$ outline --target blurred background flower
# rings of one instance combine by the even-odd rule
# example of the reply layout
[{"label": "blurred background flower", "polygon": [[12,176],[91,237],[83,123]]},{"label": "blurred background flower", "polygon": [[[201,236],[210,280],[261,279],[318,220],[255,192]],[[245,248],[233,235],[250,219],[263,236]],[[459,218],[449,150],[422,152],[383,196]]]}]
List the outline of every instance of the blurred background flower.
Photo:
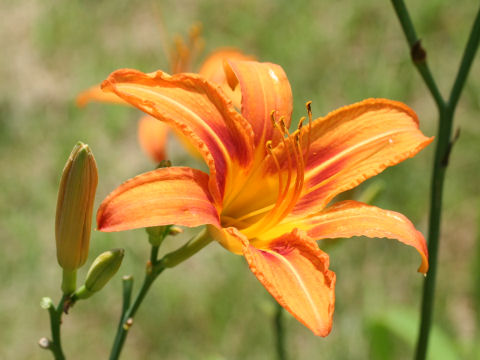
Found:
[{"label": "blurred background flower", "polygon": [[[169,59],[162,46],[162,37],[187,33],[192,23],[200,21],[204,23],[205,55],[219,46],[233,46],[262,60],[280,64],[289,76],[295,98],[294,121],[304,114],[304,102],[312,99],[314,118],[342,105],[370,97],[383,97],[405,102],[419,114],[421,130],[427,135],[434,135],[437,113],[427,90],[412,65],[403,35],[390,3],[370,0],[333,2],[308,0],[286,1],[257,1],[181,0],[132,2],[128,1],[69,1],[7,0],[1,2],[0,57],[0,233],[3,259],[0,270],[4,275],[0,305],[0,359],[48,359],[50,354],[40,351],[34,342],[48,332],[48,315],[37,306],[41,296],[58,294],[58,282],[49,280],[60,274],[55,262],[54,222],[58,177],[72,144],[81,138],[94,149],[100,175],[95,208],[120,181],[152,168],[151,162],[142,153],[135,134],[139,112],[122,106],[95,104],[79,110],[75,104],[75,96],[119,67],[132,67],[146,72],[169,68]],[[258,286],[254,277],[244,276],[246,264],[240,257],[226,255],[220,247],[211,247],[164,275],[156,284],[137,317],[123,355],[127,358],[202,359],[264,359],[275,348],[270,317],[274,310],[270,295]],[[291,318],[287,316],[287,346],[297,359],[327,358],[373,359],[380,354],[370,319],[398,307],[416,311],[419,305],[422,278],[414,279],[404,267],[419,260],[410,248],[364,239],[328,251],[338,278],[335,326],[327,339],[318,339]],[[480,141],[480,66],[474,64],[457,112],[456,124],[463,132],[452,153],[447,177],[435,320],[449,338],[461,344],[473,340],[479,330],[476,323],[474,286],[479,278],[472,270],[480,200],[478,188]],[[114,247],[125,248],[125,259],[119,274],[108,284],[101,297],[77,304],[64,323],[64,347],[72,358],[106,358],[118,319],[121,290],[120,276],[131,273],[139,280],[149,246],[143,230],[114,234],[92,233],[91,248],[94,255]],[[469,1],[454,5],[446,0],[407,2],[440,88],[450,87],[478,4]],[[426,234],[427,206],[433,145],[414,158],[379,175],[388,185],[373,205],[402,212]],[[173,163],[199,167],[177,142],[171,140],[167,152]],[[394,335],[387,343],[391,359],[404,359],[413,351]],[[166,241],[165,251],[174,249],[192,234],[188,231]],[[411,332],[418,330],[413,316]],[[83,278],[87,270],[81,269],[78,277]]]}]

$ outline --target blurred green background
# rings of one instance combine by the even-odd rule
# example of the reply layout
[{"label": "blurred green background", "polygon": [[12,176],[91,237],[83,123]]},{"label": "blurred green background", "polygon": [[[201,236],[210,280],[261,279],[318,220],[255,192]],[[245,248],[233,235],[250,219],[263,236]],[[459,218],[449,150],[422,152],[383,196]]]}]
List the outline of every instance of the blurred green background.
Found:
[{"label": "blurred green background", "polygon": [[[294,121],[304,114],[304,102],[312,99],[314,116],[320,116],[340,106],[371,97],[384,97],[402,101],[417,111],[424,134],[435,135],[437,115],[434,104],[410,61],[406,42],[389,1],[244,0],[240,1],[203,0],[149,1],[79,1],[3,0],[0,4],[0,192],[1,291],[0,304],[0,359],[51,359],[51,354],[38,348],[37,339],[50,335],[47,313],[38,306],[42,296],[60,297],[60,271],[55,261],[54,224],[57,188],[62,168],[77,139],[89,143],[96,157],[100,174],[96,205],[121,182],[154,166],[136,144],[137,110],[112,105],[94,104],[82,109],[75,107],[75,96],[82,90],[106,78],[111,71],[125,66],[149,72],[169,66],[160,39],[186,33],[193,22],[202,21],[207,53],[219,46],[234,46],[263,60],[280,64],[289,76],[295,99]],[[274,359],[273,315],[274,303],[241,258],[213,243],[193,258],[160,276],[139,312],[124,349],[123,359]],[[336,308],[332,333],[326,338],[317,338],[290,316],[286,315],[287,348],[291,359],[410,359],[417,326],[423,276],[415,272],[421,260],[414,250],[391,240],[350,239],[329,250],[332,269],[337,273]],[[435,313],[436,358],[474,358],[472,347],[479,334],[479,294],[480,290],[478,241],[480,125],[480,68],[476,59],[458,108],[455,126],[461,128],[461,136],[452,153],[446,187]],[[113,234],[92,233],[90,262],[102,251],[119,246],[126,249],[125,261],[115,279],[89,301],[79,302],[63,322],[64,349],[70,359],[107,358],[121,307],[121,275],[133,274],[138,288],[149,249],[145,233],[140,230]],[[451,87],[478,3],[474,1],[406,1],[436,78],[445,95]],[[405,213],[425,235],[433,149],[432,145],[415,157],[365,183],[362,188],[380,179],[387,185],[375,205]],[[171,143],[169,152],[174,163],[189,161],[177,144]],[[169,239],[164,248],[173,249],[184,242],[189,234]],[[87,269],[80,269],[80,281]]]}]

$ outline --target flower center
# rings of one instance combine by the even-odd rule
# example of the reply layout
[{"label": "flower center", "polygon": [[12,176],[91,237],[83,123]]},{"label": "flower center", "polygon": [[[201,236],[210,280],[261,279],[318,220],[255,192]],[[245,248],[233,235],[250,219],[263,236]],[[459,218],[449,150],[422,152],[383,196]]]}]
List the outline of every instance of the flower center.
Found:
[{"label": "flower center", "polygon": [[[224,226],[235,226],[246,236],[250,239],[254,239],[256,235],[262,233],[278,224],[289,214],[297,202],[302,193],[305,171],[305,164],[309,155],[310,145],[310,132],[312,120],[310,102],[308,102],[307,107],[309,122],[308,129],[303,128],[303,124],[306,118],[302,117],[299,122],[298,127],[294,132],[290,134],[282,117],[277,120],[275,117],[275,111],[272,111],[271,116],[272,125],[281,136],[281,142],[274,150],[271,140],[267,141],[265,145],[268,155],[265,161],[272,161],[276,170],[277,178],[275,186],[278,187],[278,191],[275,202],[261,208],[256,209],[240,216],[231,217],[222,215],[222,222]],[[307,133],[306,147],[303,137]]]}]

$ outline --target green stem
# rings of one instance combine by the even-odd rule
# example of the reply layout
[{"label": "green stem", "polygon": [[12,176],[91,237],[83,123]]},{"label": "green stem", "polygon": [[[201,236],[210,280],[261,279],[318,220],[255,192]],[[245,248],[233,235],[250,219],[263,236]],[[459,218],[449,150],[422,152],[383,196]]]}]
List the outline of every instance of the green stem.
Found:
[{"label": "green stem", "polygon": [[407,9],[403,0],[392,0],[392,3],[397,15],[405,35],[410,46],[412,59],[414,64],[422,77],[430,92],[439,110],[445,106],[445,102],[441,94],[429,68],[426,59],[426,54],[420,45],[420,41],[417,35]]},{"label": "green stem", "polygon": [[[152,259],[148,262],[143,284],[132,305],[122,312],[121,320],[117,332],[109,359],[114,360],[118,359],[123,348],[129,329],[133,323],[133,319],[136,313],[143,301],[155,279],[167,268],[173,267],[186,260],[199,251],[212,241],[207,232],[203,231],[201,233],[179,249],[166,255],[161,259],[157,261],[158,251],[158,246],[152,246],[150,258]],[[125,301],[125,289],[124,291],[124,303]]]},{"label": "green stem", "polygon": [[276,307],[274,322],[276,341],[276,346],[277,358],[280,360],[287,360],[287,354],[285,344],[283,313],[284,311],[282,306],[275,301]]},{"label": "green stem", "polygon": [[65,294],[69,295],[76,291],[76,284],[77,270],[70,271],[66,270],[63,270],[62,275],[62,282],[61,287],[63,294]]},{"label": "green stem", "polygon": [[150,262],[151,264],[155,264],[158,260],[159,245],[152,245],[151,248],[150,258]]},{"label": "green stem", "polygon": [[56,309],[52,303],[48,308],[48,310],[50,317],[50,322],[52,339],[50,343],[48,348],[52,353],[56,360],[65,360],[61,344],[61,340],[60,327],[64,304],[68,297],[67,295],[63,295]]},{"label": "green stem", "polygon": [[454,112],[462,91],[465,83],[473,61],[475,57],[479,44],[480,40],[480,9],[479,9],[476,16],[461,62],[454,84],[452,88],[448,104],[452,112],[452,117]]},{"label": "green stem", "polygon": [[[480,206],[478,206],[477,217],[477,223],[476,232],[477,230],[476,238],[475,253],[472,264],[473,282],[472,286],[473,290],[473,296],[474,302],[473,302],[476,318],[476,334],[477,344],[480,344]],[[480,205],[480,202],[477,203]],[[479,348],[480,352],[480,346]]]},{"label": "green stem", "polygon": [[450,96],[448,103],[442,98],[425,60],[421,61],[416,61],[413,51],[415,46],[419,46],[419,42],[409,15],[403,0],[391,0],[412,51],[414,63],[432,94],[439,112],[439,122],[431,186],[428,245],[429,257],[429,271],[424,283],[421,314],[421,321],[416,353],[416,360],[426,359],[429,335],[431,326],[434,300],[435,285],[442,210],[443,189],[448,160],[452,145],[452,128],[455,109],[466,80],[480,41],[480,9],[474,22]]},{"label": "green stem", "polygon": [[209,235],[208,231],[205,229],[194,238],[192,239],[183,246],[177,250],[166,255],[159,262],[166,268],[170,268],[175,266],[184,261],[199,251],[207,245],[213,240]]},{"label": "green stem", "polygon": [[151,286],[156,278],[165,268],[159,268],[154,271],[147,271],[141,288],[134,302],[125,312],[122,317],[119,325],[110,356],[110,360],[118,359],[122,350],[128,331],[133,323],[133,319],[139,307],[143,301]]}]

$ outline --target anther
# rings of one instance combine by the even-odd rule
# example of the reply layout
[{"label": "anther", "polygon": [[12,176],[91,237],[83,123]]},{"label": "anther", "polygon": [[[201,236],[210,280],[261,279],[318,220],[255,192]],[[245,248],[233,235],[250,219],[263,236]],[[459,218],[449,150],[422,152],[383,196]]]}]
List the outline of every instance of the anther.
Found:
[{"label": "anther", "polygon": [[302,127],[303,125],[304,120],[305,122],[306,117],[304,116],[300,118],[298,125],[297,129],[298,128],[299,131]]},{"label": "anther", "polygon": [[266,143],[266,144],[267,151],[268,149],[270,153],[272,150],[272,141],[270,140],[269,139]]},{"label": "anther", "polygon": [[281,118],[280,116],[279,123],[281,124],[282,130],[285,133],[283,134],[288,134],[288,130],[284,121],[284,116],[282,116]]},{"label": "anther", "polygon": [[202,30],[202,24],[200,23],[194,23],[190,28],[189,34],[192,42],[199,38],[201,36]]},{"label": "anther", "polygon": [[276,127],[277,126],[275,118],[275,110],[272,110],[270,114],[270,118],[272,122],[273,127]]},{"label": "anther", "polygon": [[309,119],[309,124],[311,124],[312,120],[312,111],[311,107],[312,101],[308,101],[306,104],[306,107]]},{"label": "anther", "polygon": [[310,115],[312,111],[311,108],[312,101],[307,101],[306,104],[307,111]]}]

